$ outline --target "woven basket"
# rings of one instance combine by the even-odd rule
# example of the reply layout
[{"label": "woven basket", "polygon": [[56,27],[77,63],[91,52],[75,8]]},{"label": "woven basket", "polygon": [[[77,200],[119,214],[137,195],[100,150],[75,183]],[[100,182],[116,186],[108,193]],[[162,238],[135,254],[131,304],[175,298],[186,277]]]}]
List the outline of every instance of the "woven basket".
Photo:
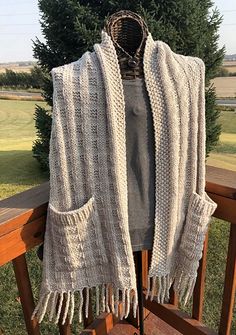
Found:
[{"label": "woven basket", "polygon": [[122,79],[133,79],[137,77],[143,77],[143,56],[145,44],[148,32],[148,28],[142,17],[138,15],[138,14],[128,10],[122,10],[113,14],[107,19],[105,23],[104,30],[110,35],[113,42],[116,50],[121,72]]}]

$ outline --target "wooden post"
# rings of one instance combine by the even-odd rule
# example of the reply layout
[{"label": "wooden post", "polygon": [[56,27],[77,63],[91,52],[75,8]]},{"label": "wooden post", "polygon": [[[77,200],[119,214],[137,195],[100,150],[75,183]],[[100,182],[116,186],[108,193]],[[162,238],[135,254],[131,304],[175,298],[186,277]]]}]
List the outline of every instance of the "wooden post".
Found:
[{"label": "wooden post", "polygon": [[[64,324],[62,324],[63,317],[66,305],[66,302],[64,298],[63,301],[62,306],[58,323],[59,333],[61,335],[71,335],[71,328],[69,323],[69,319],[68,316],[67,316]],[[58,310],[59,300],[58,298],[57,304],[57,308]]]},{"label": "wooden post", "polygon": [[40,332],[38,323],[36,319],[32,320],[31,321],[31,316],[35,307],[34,302],[28,270],[26,261],[25,256],[25,254],[23,254],[12,260],[15,276],[19,293],[25,321],[26,328],[29,335],[40,335]]}]

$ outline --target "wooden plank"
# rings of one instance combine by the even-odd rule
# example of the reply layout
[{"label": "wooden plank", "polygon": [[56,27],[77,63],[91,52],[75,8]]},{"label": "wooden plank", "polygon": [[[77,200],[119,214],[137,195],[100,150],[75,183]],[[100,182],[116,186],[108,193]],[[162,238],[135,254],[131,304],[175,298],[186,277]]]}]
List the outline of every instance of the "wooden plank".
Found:
[{"label": "wooden plank", "polygon": [[[147,288],[148,271],[150,262],[150,252],[147,250],[143,250],[142,253],[142,277],[143,287],[146,288]],[[137,308],[137,310],[136,319],[135,317],[134,319],[132,305],[131,308],[130,313],[127,319],[130,324],[137,328],[139,327],[139,312]],[[136,274],[137,277],[137,264],[138,264],[137,260],[138,256],[137,257],[137,252],[133,252],[135,264]],[[143,319],[144,319],[148,316],[150,312],[145,308],[143,308]]]},{"label": "wooden plank", "polygon": [[[21,304],[22,306],[25,322],[26,328],[29,335],[40,335],[39,327],[38,323],[36,319],[32,320],[31,321],[31,316],[33,312],[35,306],[30,282],[28,270],[25,256],[24,254],[12,260],[12,262],[16,280],[19,292]],[[9,317],[10,319],[10,314]]]},{"label": "wooden plank", "polygon": [[142,253],[142,277],[143,287],[147,288],[148,269],[149,268],[148,263],[148,250],[143,250]]},{"label": "wooden plank", "polygon": [[203,249],[203,254],[199,264],[198,273],[198,274],[193,294],[193,298],[192,315],[193,318],[199,321],[202,321],[203,310],[204,290],[205,286],[206,266],[207,255],[208,245],[208,233],[207,231],[205,238]]},{"label": "wooden plank", "polygon": [[[147,288],[148,281],[149,263],[149,254],[148,250],[143,250],[142,253],[142,277],[143,287],[146,288]],[[143,313],[144,315],[144,319],[148,316],[150,312],[145,308],[144,309]]]},{"label": "wooden plank", "polygon": [[86,329],[82,331],[80,335],[106,335],[111,331],[114,326],[118,321],[118,319],[111,313],[101,313]]},{"label": "wooden plank", "polygon": [[178,307],[179,303],[178,295],[176,294],[173,288],[173,283],[170,288],[170,301],[169,299],[170,304],[174,305],[174,306]]},{"label": "wooden plank", "polygon": [[211,197],[213,201],[215,201],[218,205],[213,215],[214,217],[236,224],[236,209],[235,211],[236,205],[236,199],[232,199],[228,198],[222,196],[207,192],[210,197]]},{"label": "wooden plank", "polygon": [[224,197],[235,199],[236,191],[236,172],[234,171],[229,170],[215,167],[214,166],[206,165],[206,191],[212,193],[218,194]]},{"label": "wooden plank", "polygon": [[59,334],[62,335],[69,335],[73,334],[71,332],[71,326],[70,326],[68,318],[67,318],[65,322],[66,323],[62,325],[59,321],[58,327],[59,329]]},{"label": "wooden plank", "polygon": [[[129,316],[127,318],[128,322],[135,327],[138,328],[139,322],[139,315],[138,310],[137,308],[136,318],[134,318],[133,313],[133,308],[131,304],[131,306]],[[135,252],[133,252],[134,261],[135,265],[135,271],[137,275],[137,253]]]},{"label": "wooden plank", "polygon": [[236,289],[236,225],[231,225],[231,227],[228,247],[228,251],[226,269],[225,275],[224,288],[222,306],[220,323],[219,330],[219,334],[224,335],[229,335],[231,327],[234,304],[234,301]]},{"label": "wooden plank", "polygon": [[7,234],[0,237],[0,266],[23,254],[29,250],[43,242],[45,226],[45,222],[46,218],[44,216],[23,226]]},{"label": "wooden plank", "polygon": [[[160,304],[153,300],[152,303],[149,299],[144,301],[145,307],[154,314],[160,318],[171,326],[175,329],[184,334],[199,335],[217,335],[217,333],[199,321],[192,318],[186,313],[180,310],[175,306],[171,304]],[[144,295],[146,293],[144,290]]]},{"label": "wooden plank", "polygon": [[4,235],[24,225],[29,222],[33,221],[41,216],[46,215],[49,196],[49,182],[45,182],[40,185],[2,200],[0,202],[0,236]]},{"label": "wooden plank", "polygon": [[[71,335],[71,327],[69,323],[69,318],[67,317],[64,324],[62,324],[63,317],[66,305],[66,299],[63,299],[62,309],[61,310],[58,324],[59,332],[60,335]],[[57,309],[58,311],[59,300],[58,298],[57,305]]]}]

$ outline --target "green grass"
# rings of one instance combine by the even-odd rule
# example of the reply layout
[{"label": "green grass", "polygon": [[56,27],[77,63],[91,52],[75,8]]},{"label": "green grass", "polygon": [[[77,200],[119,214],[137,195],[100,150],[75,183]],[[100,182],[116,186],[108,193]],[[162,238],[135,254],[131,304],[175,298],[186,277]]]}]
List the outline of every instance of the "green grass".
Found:
[{"label": "green grass", "polygon": [[[8,101],[0,100],[0,145],[1,149],[0,156],[0,198],[4,198],[39,184],[47,180],[40,170],[37,162],[32,156],[32,143],[36,136],[33,117],[35,102],[29,101]],[[203,322],[217,331],[219,324],[222,297],[229,231],[229,224],[225,221],[213,219],[210,226],[208,247],[207,267]],[[0,269],[0,334],[9,335],[24,335],[26,334],[21,306],[19,300],[12,265],[8,263]],[[236,114],[228,111],[222,112],[220,120],[223,127],[223,132],[220,138],[221,142],[216,150],[212,152],[209,158],[221,167],[231,168],[236,170],[236,158],[234,146],[236,142]],[[38,292],[41,280],[41,264],[36,255],[36,250],[33,250],[27,254],[27,258],[32,286],[33,294],[37,300]],[[41,333],[47,335],[58,334],[57,326],[45,320],[41,326]],[[75,312],[75,320],[73,328],[73,334],[78,334],[78,328],[77,315]],[[191,314],[191,300],[190,303],[183,309]],[[236,321],[234,315],[232,334],[236,332]],[[42,102],[36,102],[40,105],[46,105]]]},{"label": "green grass", "polygon": [[[0,100],[0,145],[1,149],[0,154],[0,198],[2,199],[31,188],[42,183],[48,179],[39,168],[39,164],[32,156],[32,144],[36,137],[34,118],[35,103],[45,107],[47,105],[43,102]],[[11,263],[4,265],[0,270],[0,335],[26,335],[23,315],[20,302],[19,302],[17,289],[13,269]],[[27,253],[27,258],[34,296],[37,300],[41,279],[41,263],[36,254],[36,250]],[[58,327],[46,319],[41,326],[41,333],[46,335],[51,334],[58,334]],[[75,335],[76,330],[74,325],[73,331]],[[78,321],[76,314],[74,319]]]},{"label": "green grass", "polygon": [[236,134],[236,111],[222,111],[218,120],[218,121],[222,126],[223,132],[227,133],[231,133]]},{"label": "green grass", "polygon": [[218,120],[218,123],[222,125],[222,131],[218,145],[211,152],[207,160],[207,164],[214,166],[231,170],[236,171],[236,111],[222,111]]},{"label": "green grass", "polygon": [[[203,322],[210,327],[217,331],[219,326],[222,300],[227,253],[230,224],[227,222],[213,218],[210,225],[209,233],[206,278],[206,286],[204,298],[204,303]],[[236,111],[222,111],[218,121],[222,126],[222,131],[219,143],[215,149],[210,154],[207,160],[207,164],[222,168],[236,171]],[[236,334],[236,309],[235,307],[231,333],[232,334]],[[184,308],[181,306],[187,312],[191,313],[192,301],[190,301],[188,305]]]},{"label": "green grass", "polygon": [[[212,218],[209,228],[208,250],[207,255],[207,263],[206,276],[205,287],[203,315],[203,322],[209,327],[213,329],[217,332],[219,327],[223,293],[225,272],[227,257],[228,240],[229,236],[230,224],[222,220]],[[236,334],[236,307],[234,310],[231,334]],[[181,303],[181,308],[188,313],[191,314],[192,306],[192,298],[189,302],[184,308]]]},{"label": "green grass", "polygon": [[[34,119],[34,114],[35,102],[29,101],[16,101],[0,100],[0,170],[0,199],[2,199],[42,183],[48,179],[40,170],[37,161],[32,156],[32,144],[36,137],[36,133]],[[38,102],[36,103],[42,106],[47,105],[43,102]]]},{"label": "green grass", "polygon": [[[0,308],[0,334],[3,335],[26,335],[24,320],[21,304],[19,300],[19,295],[17,289],[12,265],[10,263],[0,268],[0,297],[1,301]],[[33,294],[36,300],[38,299],[38,294],[41,281],[41,269],[42,265],[36,254],[36,249],[32,250],[26,254],[27,260],[31,282]],[[48,321],[47,315],[44,320],[40,326],[40,330],[42,335],[49,335],[58,334],[58,326],[53,323]],[[73,334],[78,334],[81,329],[78,325],[78,313],[75,312],[74,320],[72,330]]]}]

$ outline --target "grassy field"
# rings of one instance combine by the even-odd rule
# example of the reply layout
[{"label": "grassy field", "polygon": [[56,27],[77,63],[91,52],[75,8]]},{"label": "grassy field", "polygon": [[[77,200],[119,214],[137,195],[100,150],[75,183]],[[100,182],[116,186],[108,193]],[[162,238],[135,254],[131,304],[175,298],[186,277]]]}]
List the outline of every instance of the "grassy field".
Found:
[{"label": "grassy field", "polygon": [[[35,103],[31,101],[8,101],[0,100],[0,144],[1,148],[0,157],[0,198],[4,198],[39,184],[47,180],[40,170],[35,159],[33,159],[31,150],[32,142],[35,138],[35,132],[33,116]],[[228,223],[221,220],[213,219],[210,227],[209,238],[208,265],[206,279],[206,291],[204,303],[204,308],[203,321],[209,326],[216,330],[218,326],[221,307],[221,301],[223,289],[224,273],[226,261],[226,254],[229,231],[229,227]],[[0,269],[0,335],[25,335],[23,316],[16,287],[13,270],[10,263]],[[233,112],[222,112],[219,122],[222,124],[223,132],[220,139],[220,144],[210,155],[208,159],[208,165],[215,161],[221,167],[230,167],[236,170],[236,155],[235,151],[236,137],[236,114]],[[39,286],[41,278],[41,264],[36,255],[36,251],[34,250],[26,255],[27,257],[34,296],[37,298]],[[58,334],[57,327],[46,320],[42,324],[42,334],[49,335]],[[183,309],[189,312],[191,311],[191,302]],[[234,324],[232,334],[236,333],[236,321],[234,317]],[[78,327],[73,329],[73,334],[78,334]],[[77,314],[75,313],[75,324],[77,324]],[[36,102],[41,105],[45,103]]]},{"label": "grassy field", "polygon": [[[0,199],[2,199],[31,188],[42,183],[48,179],[41,171],[37,162],[32,156],[32,143],[36,136],[34,120],[34,113],[35,103],[44,106],[45,102],[0,100],[0,145],[1,149],[0,154]],[[14,277],[13,269],[11,264],[7,264],[0,269],[0,335],[26,335],[24,324],[24,320]],[[41,275],[41,263],[36,255],[36,249],[27,254],[27,258],[29,266],[30,276],[32,283],[32,287],[35,297],[37,298]],[[58,334],[57,326],[45,320],[42,325],[42,334]],[[76,334],[76,328],[72,329]],[[74,319],[78,321],[76,315]]]},{"label": "grassy field", "polygon": [[[218,330],[220,320],[220,316],[222,305],[222,299],[224,284],[224,277],[227,258],[227,252],[229,232],[230,227],[228,223],[224,221],[213,218],[210,224],[209,233],[208,245],[207,262],[207,269],[206,274],[203,315],[203,323],[204,323],[217,332]],[[233,316],[233,321],[232,325],[231,334],[236,334],[236,307],[235,305]],[[190,314],[192,310],[192,301],[185,307],[181,306],[182,309]]]},{"label": "grassy field", "polygon": [[[216,88],[216,94],[218,98],[224,97],[235,98],[236,96],[236,77],[217,77],[212,80],[213,83]],[[229,73],[235,73],[236,71],[236,61],[224,61],[223,66]]]},{"label": "grassy field", "polygon": [[225,97],[232,97],[230,98],[236,97],[236,77],[232,76],[233,77],[218,77],[213,79],[212,82],[213,82],[215,87],[216,87],[216,94],[218,98]]},{"label": "grassy field", "polygon": [[34,67],[32,66],[19,66],[16,64],[14,65],[0,65],[0,73],[5,73],[5,70],[6,68],[15,72],[21,73],[19,72],[25,72],[30,73],[30,70]]},{"label": "grassy field", "polygon": [[[208,248],[206,282],[206,291],[204,301],[204,305],[203,322],[209,326],[216,330],[219,325],[220,315],[224,281],[224,274],[227,257],[227,247],[229,232],[229,225],[227,222],[213,218],[210,226]],[[222,168],[228,169],[236,171],[236,112],[228,111],[222,111],[218,121],[222,126],[222,132],[220,136],[220,141],[216,148],[212,151],[207,159],[207,164]],[[233,326],[232,329],[231,334],[236,334],[236,305],[235,305]],[[188,312],[191,312],[191,304],[184,309]]]},{"label": "grassy field", "polygon": [[[39,168],[38,164],[32,156],[32,143],[36,138],[36,134],[33,117],[35,102],[29,101],[16,101],[0,100],[0,170],[0,199],[4,198],[32,187],[41,183],[46,180]],[[40,105],[45,105],[45,102],[36,102]]]},{"label": "grassy field", "polygon": [[232,73],[232,72],[235,73],[236,71],[236,61],[224,61],[223,63],[223,67],[228,70],[228,71]]},{"label": "grassy field", "polygon": [[220,117],[218,121],[222,126],[222,132],[220,136],[220,141],[216,148],[212,151],[207,159],[207,164],[210,165],[231,170],[236,171],[236,112],[228,111],[222,111]]}]

